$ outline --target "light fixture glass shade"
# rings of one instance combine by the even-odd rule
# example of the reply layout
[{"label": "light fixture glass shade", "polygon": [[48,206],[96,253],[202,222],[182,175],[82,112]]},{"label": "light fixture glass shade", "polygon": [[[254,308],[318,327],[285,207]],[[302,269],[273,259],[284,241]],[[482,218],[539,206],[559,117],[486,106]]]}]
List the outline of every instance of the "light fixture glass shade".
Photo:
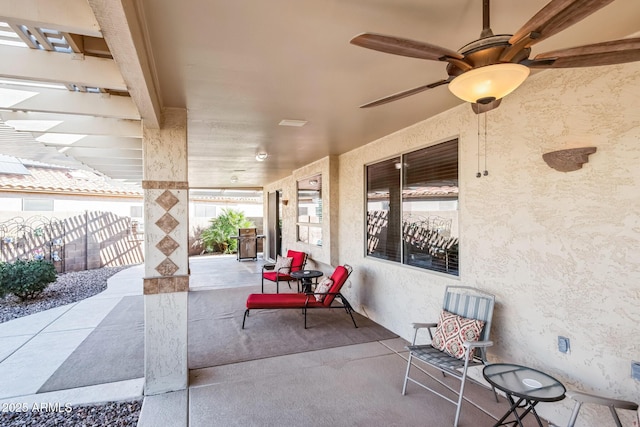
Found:
[{"label": "light fixture glass shade", "polygon": [[481,100],[487,100],[479,103],[487,103],[495,99],[500,99],[510,93],[522,84],[526,79],[530,72],[529,68],[521,64],[507,63],[486,66],[471,70],[460,75],[453,79],[448,85],[451,92],[459,98],[472,103],[478,102]]},{"label": "light fixture glass shade", "polygon": [[268,155],[268,153],[264,152],[260,152],[256,154],[256,160],[259,161],[263,161],[267,159]]}]

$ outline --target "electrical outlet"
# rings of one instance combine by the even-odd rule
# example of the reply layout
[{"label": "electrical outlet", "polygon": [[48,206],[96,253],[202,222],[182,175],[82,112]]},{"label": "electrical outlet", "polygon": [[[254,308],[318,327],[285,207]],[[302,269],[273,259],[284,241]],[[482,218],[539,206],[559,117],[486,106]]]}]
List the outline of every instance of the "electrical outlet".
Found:
[{"label": "electrical outlet", "polygon": [[636,361],[632,361],[631,366],[631,375],[633,379],[640,381],[640,362]]},{"label": "electrical outlet", "polygon": [[562,353],[569,353],[570,349],[570,342],[569,338],[560,336],[558,336],[558,350]]}]

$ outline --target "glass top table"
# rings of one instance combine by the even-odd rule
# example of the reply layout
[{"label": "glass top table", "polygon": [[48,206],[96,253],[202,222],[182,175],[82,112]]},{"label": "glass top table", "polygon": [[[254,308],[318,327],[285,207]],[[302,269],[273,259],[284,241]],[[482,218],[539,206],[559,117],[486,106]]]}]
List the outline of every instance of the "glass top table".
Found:
[{"label": "glass top table", "polygon": [[[540,427],[544,426],[535,410],[535,406],[540,402],[552,402],[562,400],[565,396],[566,389],[558,380],[540,371],[520,365],[501,363],[486,366],[483,370],[483,376],[494,387],[505,392],[511,405],[509,411],[493,427],[501,426],[509,424],[523,426],[522,420],[528,413],[533,413]],[[512,413],[516,420],[504,422]],[[523,409],[522,413],[518,413],[518,408]]]},{"label": "glass top table", "polygon": [[322,271],[314,270],[298,270],[300,271],[291,272],[290,276],[296,279],[301,280],[302,284],[302,290],[304,293],[308,293],[312,291],[313,279],[317,279],[319,277],[323,276],[324,273]]}]

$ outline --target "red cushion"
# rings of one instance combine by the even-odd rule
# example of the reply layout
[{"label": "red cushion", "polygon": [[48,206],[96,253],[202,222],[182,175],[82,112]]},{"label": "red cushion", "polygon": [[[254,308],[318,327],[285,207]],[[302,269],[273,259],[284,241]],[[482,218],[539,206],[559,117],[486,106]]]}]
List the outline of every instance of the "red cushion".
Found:
[{"label": "red cushion", "polygon": [[[337,266],[331,277],[334,282],[332,287],[330,288],[329,293],[338,293],[345,282],[349,274],[346,268],[342,266]],[[325,306],[330,306],[336,295],[327,295],[324,300],[322,304]]]},{"label": "red cushion", "polygon": [[279,281],[283,281],[296,280],[289,276],[290,275],[280,273],[280,274],[274,271],[267,271],[263,273],[263,278],[274,282]]},{"label": "red cushion", "polygon": [[303,268],[303,264],[305,260],[305,256],[306,256],[305,252],[301,252],[292,250],[288,250],[287,255],[287,257],[289,257],[293,258],[291,266],[292,266],[291,270],[292,272],[301,270]]},{"label": "red cushion", "polygon": [[247,299],[246,306],[248,309],[269,308],[300,308],[304,307],[305,302],[307,299],[307,295],[299,293],[284,293],[280,294],[250,294]]}]

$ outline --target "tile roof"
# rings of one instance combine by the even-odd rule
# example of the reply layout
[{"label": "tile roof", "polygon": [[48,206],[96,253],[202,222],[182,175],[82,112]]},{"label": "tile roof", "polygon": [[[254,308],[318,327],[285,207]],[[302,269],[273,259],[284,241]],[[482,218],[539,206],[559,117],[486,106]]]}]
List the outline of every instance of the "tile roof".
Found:
[{"label": "tile roof", "polygon": [[130,197],[142,197],[142,190],[137,187],[118,183],[107,178],[88,171],[71,169],[63,167],[53,166],[26,160],[20,160],[30,174],[0,173],[0,192],[4,191],[37,192],[48,193],[52,192],[79,195],[126,196]]}]

